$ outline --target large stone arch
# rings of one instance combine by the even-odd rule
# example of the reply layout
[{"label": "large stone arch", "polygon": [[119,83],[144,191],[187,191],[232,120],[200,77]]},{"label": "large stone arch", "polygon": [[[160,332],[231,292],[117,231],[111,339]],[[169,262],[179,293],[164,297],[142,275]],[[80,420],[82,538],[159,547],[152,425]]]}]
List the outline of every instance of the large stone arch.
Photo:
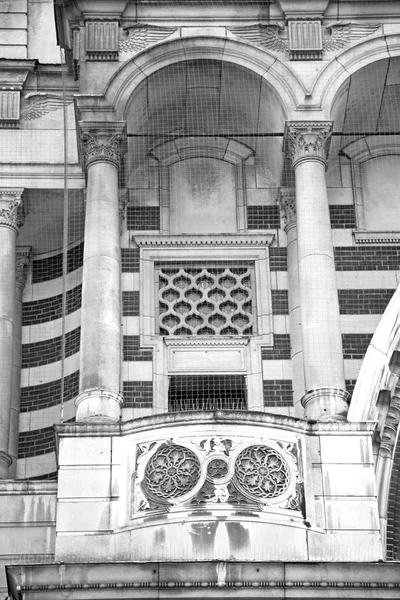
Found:
[{"label": "large stone arch", "polygon": [[262,77],[271,87],[280,99],[287,118],[291,118],[298,104],[302,102],[305,96],[305,89],[300,80],[287,66],[270,53],[243,42],[213,37],[195,37],[174,40],[160,44],[144,51],[122,65],[111,78],[107,84],[103,95],[108,104],[114,107],[118,118],[125,119],[130,99],[139,83],[152,74],[165,66],[184,61],[198,59],[211,59],[230,62],[235,65],[243,67]]},{"label": "large stone arch", "polygon": [[341,87],[349,77],[357,71],[373,62],[398,56],[400,56],[400,26],[399,33],[387,35],[382,34],[378,35],[344,51],[328,64],[316,78],[311,88],[310,93],[313,100],[313,106],[322,110],[328,120],[331,116],[331,110],[335,99]]}]

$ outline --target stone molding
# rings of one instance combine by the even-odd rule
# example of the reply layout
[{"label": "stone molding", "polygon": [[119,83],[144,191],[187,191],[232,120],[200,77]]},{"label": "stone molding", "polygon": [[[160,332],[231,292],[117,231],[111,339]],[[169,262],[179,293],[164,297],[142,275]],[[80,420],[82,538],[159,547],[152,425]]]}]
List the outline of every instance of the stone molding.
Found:
[{"label": "stone molding", "polygon": [[0,89],[0,128],[17,128],[19,124],[20,110],[20,91],[12,89]]},{"label": "stone molding", "polygon": [[27,270],[31,260],[31,256],[32,248],[27,246],[28,247],[17,247],[16,254],[16,285],[22,289],[24,288],[26,281],[27,274]]},{"label": "stone molding", "polygon": [[304,160],[311,160],[323,162],[326,170],[332,131],[332,121],[326,121],[316,122],[310,121],[287,121],[285,125],[284,142],[284,147],[287,157],[292,163],[293,169]]},{"label": "stone molding", "polygon": [[296,201],[295,190],[292,188],[286,188],[288,189],[281,188],[278,195],[277,202],[281,212],[285,226],[285,231],[296,225]]},{"label": "stone molding", "polygon": [[111,124],[108,130],[106,122],[103,129],[100,128],[83,130],[81,134],[81,144],[84,166],[86,170],[95,163],[102,162],[111,163],[118,169],[120,169],[124,143],[124,134],[120,131],[115,131],[115,128]]},{"label": "stone molding", "polygon": [[178,247],[187,246],[191,247],[202,246],[261,246],[265,247],[270,245],[273,241],[274,235],[254,235],[250,234],[240,235],[186,235],[147,235],[136,235],[131,238],[139,247],[157,246],[159,247],[174,246]]},{"label": "stone molding", "polygon": [[23,204],[22,199],[23,188],[16,189],[0,189],[0,226],[5,226],[11,228],[18,234],[19,227],[23,226],[24,222]]},{"label": "stone molding", "polygon": [[395,245],[400,244],[400,232],[392,231],[353,231],[354,240],[356,245]]}]

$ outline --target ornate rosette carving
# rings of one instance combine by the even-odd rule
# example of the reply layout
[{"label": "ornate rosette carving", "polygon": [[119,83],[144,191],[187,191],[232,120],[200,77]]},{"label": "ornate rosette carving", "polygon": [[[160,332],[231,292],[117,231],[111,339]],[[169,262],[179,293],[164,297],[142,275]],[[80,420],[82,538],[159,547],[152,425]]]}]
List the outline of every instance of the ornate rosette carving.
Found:
[{"label": "ornate rosette carving", "polygon": [[105,131],[99,131],[97,132],[86,132],[82,133],[81,138],[82,143],[85,169],[87,169],[93,164],[97,162],[109,162],[118,168],[120,167],[122,148],[123,137],[121,133],[112,133]]},{"label": "ornate rosette carving", "polygon": [[332,122],[287,122],[285,129],[285,140],[284,140],[286,155],[291,161],[294,169],[302,160],[318,160],[322,162],[326,169],[332,130]]},{"label": "ornate rosette carving", "polygon": [[183,446],[172,444],[163,444],[155,453],[147,463],[144,475],[143,483],[143,487],[147,495],[159,502],[164,502],[169,499],[176,498],[185,495],[193,489],[198,482],[200,475],[200,462],[195,453]]},{"label": "ornate rosette carving", "polygon": [[221,504],[247,507],[251,510],[266,511],[270,506],[302,512],[302,479],[298,444],[293,442],[250,443],[248,439],[239,440],[214,436],[208,438],[193,440],[185,440],[185,445],[172,441],[143,443],[137,446],[136,471],[133,479],[132,492],[133,514],[149,510],[165,510],[165,506],[199,506]]},{"label": "ornate rosette carving", "polygon": [[238,455],[235,465],[235,485],[244,493],[258,500],[263,500],[280,496],[288,489],[290,482],[290,472],[287,463],[280,453],[267,446],[255,445],[247,448]]},{"label": "ornate rosette carving", "polygon": [[24,224],[24,218],[22,198],[22,189],[17,190],[0,190],[0,226],[4,226],[9,227],[18,232],[18,228]]}]

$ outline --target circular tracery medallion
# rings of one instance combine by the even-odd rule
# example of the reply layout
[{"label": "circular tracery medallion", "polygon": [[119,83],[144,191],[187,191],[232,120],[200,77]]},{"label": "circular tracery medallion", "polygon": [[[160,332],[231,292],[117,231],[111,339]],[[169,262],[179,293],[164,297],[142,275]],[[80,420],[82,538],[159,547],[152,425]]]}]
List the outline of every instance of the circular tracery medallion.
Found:
[{"label": "circular tracery medallion", "polygon": [[276,451],[272,448],[265,446],[258,445],[256,446],[251,446],[243,450],[237,457],[235,465],[235,483],[241,492],[251,496],[258,500],[273,498],[280,496],[288,489],[290,482],[290,471],[284,458]]},{"label": "circular tracery medallion", "polygon": [[200,475],[200,463],[198,458],[192,451],[185,447],[177,445],[165,445],[160,447],[150,459],[146,466],[142,485],[148,495],[159,501],[164,501],[168,499],[183,496],[188,493],[197,485]]}]

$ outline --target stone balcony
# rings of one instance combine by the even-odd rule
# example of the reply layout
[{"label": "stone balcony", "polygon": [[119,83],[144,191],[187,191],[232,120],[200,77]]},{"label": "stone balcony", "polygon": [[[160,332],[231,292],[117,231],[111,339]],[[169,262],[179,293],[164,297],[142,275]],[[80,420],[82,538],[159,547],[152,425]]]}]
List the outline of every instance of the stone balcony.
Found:
[{"label": "stone balcony", "polygon": [[373,466],[371,438],[374,424],[335,422],[312,424],[299,419],[255,412],[239,411],[217,411],[164,414],[119,424],[70,424],[57,426],[59,474],[57,521],[56,560],[153,560],[242,560],[249,561],[360,560],[378,560],[382,557]]}]

